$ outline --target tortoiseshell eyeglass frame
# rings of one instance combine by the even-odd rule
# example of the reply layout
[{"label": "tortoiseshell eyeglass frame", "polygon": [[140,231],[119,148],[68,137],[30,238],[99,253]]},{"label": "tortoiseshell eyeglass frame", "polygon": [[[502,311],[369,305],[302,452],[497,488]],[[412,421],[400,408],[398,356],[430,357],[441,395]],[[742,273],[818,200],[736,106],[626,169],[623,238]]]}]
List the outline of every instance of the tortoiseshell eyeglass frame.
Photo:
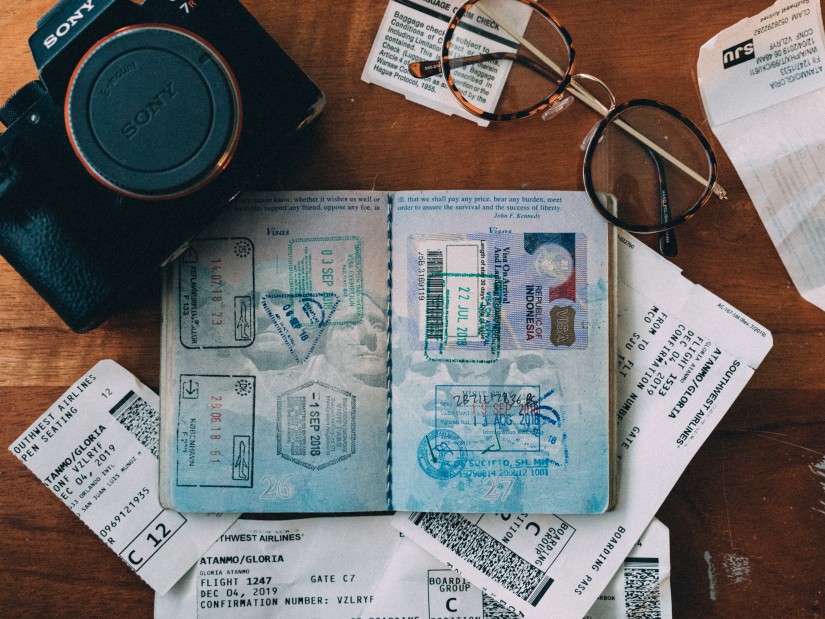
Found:
[{"label": "tortoiseshell eyeglass frame", "polygon": [[[660,252],[666,255],[676,255],[676,241],[671,229],[690,219],[709,199],[711,194],[716,193],[721,200],[726,198],[725,190],[716,183],[717,173],[716,159],[708,140],[695,124],[675,109],[665,104],[650,99],[636,99],[617,105],[613,101],[610,106],[587,104],[602,115],[602,119],[591,132],[585,151],[583,170],[584,186],[594,206],[611,223],[629,231],[639,233],[660,233]],[[674,163],[674,158],[654,145],[652,149],[642,139],[638,140],[650,154],[659,176],[661,220],[659,225],[641,225],[624,222],[607,209],[598,196],[593,184],[590,168],[594,150],[605,130],[613,122],[622,127],[623,121],[616,118],[629,108],[640,106],[656,107],[681,121],[695,136],[704,149],[708,158],[709,178],[700,180],[707,187],[693,206],[677,217],[670,218],[668,194],[660,154]],[[467,13],[479,0],[467,0],[457,10],[447,27],[440,60],[414,62],[409,65],[410,73],[417,78],[426,78],[442,73],[449,89],[460,105],[473,115],[492,121],[506,121],[529,117],[547,110],[562,97],[572,84],[571,93],[581,100],[582,89],[575,81],[575,52],[570,35],[553,14],[534,0],[515,0],[531,7],[552,24],[566,44],[568,52],[567,68],[563,75],[558,75],[529,57],[517,53],[498,52],[451,59],[449,54],[455,29]],[[556,88],[545,97],[529,107],[515,112],[500,114],[484,111],[465,98],[458,88],[450,69],[491,60],[508,60],[522,64],[526,67],[558,82]],[[600,80],[595,80],[608,90]],[[700,175],[693,173],[698,180]]]}]

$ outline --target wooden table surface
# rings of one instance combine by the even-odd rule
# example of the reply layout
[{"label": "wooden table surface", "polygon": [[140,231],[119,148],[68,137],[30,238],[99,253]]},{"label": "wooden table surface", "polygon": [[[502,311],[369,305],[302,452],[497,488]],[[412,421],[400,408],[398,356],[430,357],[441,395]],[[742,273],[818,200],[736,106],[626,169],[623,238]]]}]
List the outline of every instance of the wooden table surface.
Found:
[{"label": "wooden table surface", "polygon": [[[701,284],[773,331],[774,347],[746,389],[699,452],[657,515],[671,529],[672,593],[676,617],[809,617],[823,614],[825,582],[825,313],[804,301],[796,291],[729,160],[712,137],[729,201],[712,203],[680,232],[680,254],[674,261],[689,279]],[[327,94],[328,105],[316,124],[298,136],[292,150],[255,183],[261,189],[581,189],[579,143],[596,118],[581,105],[545,124],[537,118],[486,128],[409,103],[399,95],[359,80],[387,2],[282,2],[244,0],[251,12]],[[89,334],[72,334],[6,262],[0,259],[0,525],[0,617],[150,617],[154,593],[5,449],[83,372],[103,357],[115,359],[153,388],[159,387],[160,284],[147,286],[128,309]],[[695,69],[699,46],[722,29],[767,7],[767,0],[717,0],[587,3],[559,0],[549,5],[573,36],[579,69],[607,81],[620,100],[639,97],[658,99],[678,108],[708,132],[696,84]],[[36,22],[53,0],[19,0],[3,4],[0,21],[0,100],[37,75],[26,42]]]}]

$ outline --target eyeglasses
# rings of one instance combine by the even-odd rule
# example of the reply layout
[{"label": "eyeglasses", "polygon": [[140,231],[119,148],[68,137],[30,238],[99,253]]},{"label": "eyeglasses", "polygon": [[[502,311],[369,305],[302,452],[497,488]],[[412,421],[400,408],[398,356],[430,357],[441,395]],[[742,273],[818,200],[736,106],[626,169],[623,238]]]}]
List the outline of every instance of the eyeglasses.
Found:
[{"label": "eyeglasses", "polygon": [[[726,192],[716,181],[716,161],[708,140],[692,122],[670,106],[649,99],[636,99],[618,105],[609,87],[595,76],[573,72],[575,53],[570,36],[550,12],[533,0],[468,0],[457,10],[446,31],[440,60],[413,62],[408,66],[412,75],[422,79],[442,73],[452,94],[467,111],[481,118],[496,121],[514,120],[541,113],[544,120],[551,119],[577,98],[603,117],[585,137],[583,176],[585,189],[596,209],[611,223],[635,233],[660,233],[659,248],[664,255],[676,256],[677,246],[673,228],[691,218],[714,194],[725,200]],[[584,87],[585,82],[598,87],[601,99]]]}]

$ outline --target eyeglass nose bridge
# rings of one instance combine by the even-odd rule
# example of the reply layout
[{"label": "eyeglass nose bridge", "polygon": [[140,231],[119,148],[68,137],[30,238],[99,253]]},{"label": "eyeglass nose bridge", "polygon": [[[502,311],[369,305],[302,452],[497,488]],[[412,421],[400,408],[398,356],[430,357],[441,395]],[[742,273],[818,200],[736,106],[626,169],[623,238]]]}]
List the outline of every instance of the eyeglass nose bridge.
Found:
[{"label": "eyeglass nose bridge", "polygon": [[[616,106],[616,98],[611,89],[600,79],[590,74],[580,73],[571,76],[569,85],[565,92],[548,106],[541,116],[542,120],[550,120],[562,112],[570,106],[575,98],[580,100],[589,107],[606,117]],[[582,81],[590,81],[601,87],[608,97],[609,105],[605,105],[599,98],[594,95],[581,84]],[[598,126],[598,122],[589,131],[582,142],[581,149],[585,150],[591,140]]]}]

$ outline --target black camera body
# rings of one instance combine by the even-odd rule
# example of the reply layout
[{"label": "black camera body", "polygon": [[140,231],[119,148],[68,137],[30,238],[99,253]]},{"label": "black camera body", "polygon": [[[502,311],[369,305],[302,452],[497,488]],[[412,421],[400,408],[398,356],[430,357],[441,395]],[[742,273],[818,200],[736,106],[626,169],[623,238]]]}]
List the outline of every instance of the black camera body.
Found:
[{"label": "black camera body", "polygon": [[7,128],[0,136],[0,252],[75,332],[91,330],[137,295],[160,266],[172,258],[234,197],[295,130],[315,118],[324,106],[323,94],[237,0],[146,0],[141,6],[129,0],[63,0],[41,19],[29,43],[41,79],[23,86],[0,110],[0,120]]}]

